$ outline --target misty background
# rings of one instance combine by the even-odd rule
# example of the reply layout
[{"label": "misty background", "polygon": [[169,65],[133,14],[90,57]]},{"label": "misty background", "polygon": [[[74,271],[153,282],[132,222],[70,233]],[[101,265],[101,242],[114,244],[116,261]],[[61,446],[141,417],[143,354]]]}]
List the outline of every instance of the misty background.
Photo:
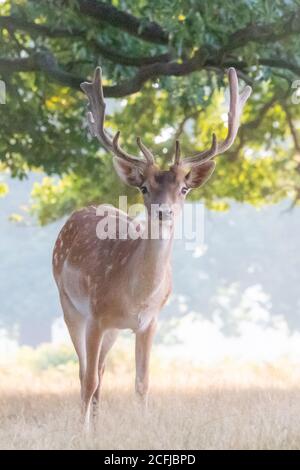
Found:
[{"label": "misty background", "polygon": [[[174,243],[173,264],[174,287],[171,299],[160,315],[160,325],[156,341],[167,354],[180,354],[200,360],[212,360],[229,356],[244,358],[268,359],[284,355],[300,357],[300,303],[299,274],[300,254],[299,249],[300,207],[289,211],[289,201],[259,210],[245,204],[233,203],[230,212],[214,212],[204,209],[204,244],[193,251],[185,250],[184,241],[178,240]],[[11,352],[17,344],[35,346],[45,342],[63,342],[69,339],[63,324],[57,290],[52,277],[51,260],[53,246],[64,219],[43,227],[35,223],[25,212],[33,182],[41,179],[43,175],[36,172],[23,181],[12,179],[6,174],[2,174],[2,181],[8,182],[10,190],[7,196],[0,199],[0,325],[1,329],[0,348],[2,358]],[[18,223],[10,220],[11,214],[24,214],[24,220]]]}]

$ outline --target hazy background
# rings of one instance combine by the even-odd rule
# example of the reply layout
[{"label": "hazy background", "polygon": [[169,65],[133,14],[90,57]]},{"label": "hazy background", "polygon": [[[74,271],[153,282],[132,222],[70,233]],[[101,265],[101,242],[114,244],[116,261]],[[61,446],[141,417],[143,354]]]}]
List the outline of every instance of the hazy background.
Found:
[{"label": "hazy background", "polygon": [[[182,355],[199,362],[213,361],[226,357],[245,359],[270,360],[283,356],[300,357],[300,335],[299,248],[300,208],[287,212],[288,203],[283,203],[258,210],[248,205],[234,204],[229,212],[213,212],[205,209],[204,226],[204,244],[193,251],[186,251],[183,241],[175,241],[173,258],[174,288],[171,299],[160,315],[160,326],[156,340],[162,354],[174,356]],[[7,196],[0,199],[0,257],[1,261],[0,282],[0,321],[2,326],[0,343],[1,359],[5,359],[14,353],[16,344],[34,346],[46,342],[62,343],[69,340],[61,316],[61,309],[51,270],[51,255],[54,242],[63,220],[41,227],[32,220],[24,211],[33,182],[42,178],[37,172],[21,182],[2,174],[2,181],[8,182],[10,190]],[[18,223],[10,220],[11,215],[17,213],[25,215],[24,220]]]}]

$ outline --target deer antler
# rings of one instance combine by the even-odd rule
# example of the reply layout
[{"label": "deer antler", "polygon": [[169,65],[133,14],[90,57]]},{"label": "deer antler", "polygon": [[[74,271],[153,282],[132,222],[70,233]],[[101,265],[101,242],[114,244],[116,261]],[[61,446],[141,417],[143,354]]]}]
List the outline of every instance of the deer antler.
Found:
[{"label": "deer antler", "polygon": [[137,144],[145,157],[149,164],[154,164],[155,162],[154,158],[152,154],[148,148],[143,144],[140,137],[137,137],[136,142],[137,140]]},{"label": "deer antler", "polygon": [[88,125],[90,132],[93,137],[96,137],[106,150],[113,153],[118,157],[131,163],[139,167],[145,167],[145,165],[154,164],[154,158],[150,151],[142,143],[138,138],[138,144],[143,153],[145,160],[140,159],[133,156],[121,149],[118,142],[120,134],[119,130],[113,138],[112,138],[108,132],[104,129],[105,111],[106,104],[105,104],[102,85],[102,71],[100,67],[97,67],[95,71],[93,81],[91,82],[84,82],[80,84],[81,88],[88,97],[90,110],[87,114]]},{"label": "deer antler", "polygon": [[[118,157],[142,168],[146,165],[150,165],[154,164],[154,158],[151,152],[141,141],[139,137],[137,139],[137,144],[143,154],[144,159],[137,158],[129,154],[120,147],[119,143],[120,131],[112,138],[108,132],[104,129],[105,109],[106,105],[104,100],[102,84],[102,72],[100,67],[97,67],[92,82],[85,82],[81,84],[81,88],[88,97],[90,110],[87,114],[88,124],[92,136],[97,137],[101,144],[109,151],[113,153]],[[243,108],[252,91],[251,87],[247,85],[239,95],[238,88],[238,80],[236,72],[234,68],[230,68],[228,72],[230,93],[230,103],[228,117],[228,131],[226,139],[219,144],[215,134],[212,135],[212,143],[210,148],[194,155],[184,158],[180,163],[180,144],[176,140],[175,165],[180,165],[197,166],[204,163],[229,149],[236,137]]]},{"label": "deer antler", "polygon": [[[252,91],[251,87],[247,85],[239,95],[238,86],[238,80],[236,70],[231,67],[228,71],[230,94],[230,103],[228,115],[228,131],[226,139],[222,142],[218,144],[215,134],[212,135],[212,144],[210,149],[200,152],[193,156],[184,158],[181,162],[182,165],[195,166],[201,165],[219,154],[223,153],[231,147],[236,137],[238,130],[241,116],[243,108]],[[175,163],[179,164],[178,148],[178,144],[176,144],[177,151],[175,157]]]}]

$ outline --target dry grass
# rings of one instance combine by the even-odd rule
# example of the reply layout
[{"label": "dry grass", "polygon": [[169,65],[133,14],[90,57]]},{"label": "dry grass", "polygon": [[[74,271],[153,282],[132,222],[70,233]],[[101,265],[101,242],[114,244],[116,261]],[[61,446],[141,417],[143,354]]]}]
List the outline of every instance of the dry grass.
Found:
[{"label": "dry grass", "polygon": [[173,367],[153,365],[151,395],[148,414],[144,416],[133,396],[133,370],[124,368],[117,374],[114,367],[106,374],[102,398],[102,407],[97,432],[88,438],[80,434],[79,417],[79,389],[76,368],[72,365],[35,372],[25,367],[0,367],[0,449],[194,449],[300,449],[300,443],[300,376],[292,364],[286,362],[271,366],[239,365],[225,362],[217,367],[193,368],[185,365]]}]

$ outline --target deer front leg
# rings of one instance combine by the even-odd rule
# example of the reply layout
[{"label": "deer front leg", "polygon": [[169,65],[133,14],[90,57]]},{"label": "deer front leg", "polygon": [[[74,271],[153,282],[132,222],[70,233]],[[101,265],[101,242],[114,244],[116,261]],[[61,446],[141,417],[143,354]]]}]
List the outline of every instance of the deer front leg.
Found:
[{"label": "deer front leg", "polygon": [[114,344],[117,338],[119,331],[118,329],[109,329],[104,333],[100,350],[98,369],[98,385],[96,390],[93,396],[93,417],[96,419],[98,412],[100,392],[103,375],[104,373],[106,356]]},{"label": "deer front leg", "polygon": [[135,387],[137,395],[143,404],[147,407],[147,403],[149,384],[149,369],[150,353],[153,340],[157,325],[157,321],[155,317],[148,326],[146,330],[136,333],[136,345],[135,349],[136,371],[136,376]]},{"label": "deer front leg", "polygon": [[98,320],[92,318],[88,320],[86,331],[86,369],[84,375],[82,387],[82,408],[85,431],[89,432],[90,422],[90,414],[92,398],[99,384],[98,369],[99,359],[102,340],[104,332],[103,328]]}]

